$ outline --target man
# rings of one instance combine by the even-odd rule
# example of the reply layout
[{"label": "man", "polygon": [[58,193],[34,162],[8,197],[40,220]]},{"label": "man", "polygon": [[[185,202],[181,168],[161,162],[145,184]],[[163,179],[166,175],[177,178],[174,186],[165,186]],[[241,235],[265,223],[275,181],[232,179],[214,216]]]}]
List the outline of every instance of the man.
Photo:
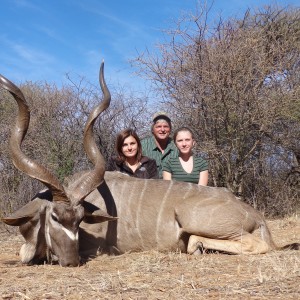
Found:
[{"label": "man", "polygon": [[162,178],[162,164],[170,158],[178,157],[178,150],[174,143],[170,137],[171,129],[171,121],[167,114],[163,112],[159,112],[154,115],[153,119],[153,123],[151,128],[152,136],[146,138],[141,141],[142,147],[143,155],[153,159],[157,162],[156,163],[159,175],[159,178]]}]

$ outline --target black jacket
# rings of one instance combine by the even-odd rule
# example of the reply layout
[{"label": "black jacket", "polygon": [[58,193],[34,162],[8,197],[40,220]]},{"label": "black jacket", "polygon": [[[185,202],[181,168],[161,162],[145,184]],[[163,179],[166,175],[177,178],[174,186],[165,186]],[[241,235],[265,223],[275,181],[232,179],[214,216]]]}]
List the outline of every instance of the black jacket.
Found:
[{"label": "black jacket", "polygon": [[156,161],[145,156],[144,155],[141,159],[140,163],[135,172],[132,171],[124,162],[120,162],[117,158],[111,158],[108,164],[107,171],[119,171],[133,177],[145,179],[157,179],[158,177],[158,173],[156,163]]}]

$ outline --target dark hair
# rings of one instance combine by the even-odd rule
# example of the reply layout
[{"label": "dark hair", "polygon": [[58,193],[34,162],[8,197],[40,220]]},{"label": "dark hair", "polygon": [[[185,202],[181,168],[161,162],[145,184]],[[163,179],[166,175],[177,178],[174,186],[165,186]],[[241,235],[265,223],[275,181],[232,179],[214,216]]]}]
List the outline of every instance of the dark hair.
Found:
[{"label": "dark hair", "polygon": [[179,132],[184,131],[190,132],[193,140],[194,139],[195,139],[193,131],[189,128],[187,127],[181,127],[177,129],[176,129],[173,135],[173,141],[176,142],[176,138]]},{"label": "dark hair", "polygon": [[159,117],[154,119],[153,122],[153,124],[151,126],[151,131],[153,134],[153,129],[157,122],[160,121],[165,121],[169,126],[171,131],[172,129],[172,127],[170,119],[165,117],[166,116],[159,116]]},{"label": "dark hair", "polygon": [[123,146],[124,140],[130,136],[132,136],[137,142],[137,157],[138,161],[140,161],[142,156],[142,148],[140,140],[138,136],[134,130],[129,128],[130,129],[125,129],[120,132],[117,136],[116,141],[116,145],[115,145],[117,153],[118,153],[118,159],[123,162],[127,159],[126,158],[122,152],[122,148]]},{"label": "dark hair", "polygon": [[171,119],[164,113],[160,113],[162,114],[156,114],[156,115],[153,119],[153,125],[155,125],[157,121],[162,120],[166,121],[169,125],[171,129],[172,125],[171,127]]}]

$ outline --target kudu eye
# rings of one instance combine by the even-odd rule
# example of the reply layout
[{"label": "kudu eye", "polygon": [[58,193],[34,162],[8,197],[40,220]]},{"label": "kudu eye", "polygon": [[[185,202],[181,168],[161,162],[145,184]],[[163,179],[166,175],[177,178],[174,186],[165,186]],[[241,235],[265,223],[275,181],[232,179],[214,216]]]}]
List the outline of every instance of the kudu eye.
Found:
[{"label": "kudu eye", "polygon": [[51,215],[52,219],[56,222],[58,222],[58,217],[56,215],[52,214]]}]

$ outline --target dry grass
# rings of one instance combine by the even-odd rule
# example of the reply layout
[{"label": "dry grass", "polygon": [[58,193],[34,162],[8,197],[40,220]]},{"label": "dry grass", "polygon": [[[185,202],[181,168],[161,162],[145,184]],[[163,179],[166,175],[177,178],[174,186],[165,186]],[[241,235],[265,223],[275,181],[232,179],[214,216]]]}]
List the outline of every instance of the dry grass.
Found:
[{"label": "dry grass", "polygon": [[[300,251],[273,252],[268,254],[252,256],[216,254],[206,254],[199,256],[193,256],[177,253],[159,253],[155,251],[139,253],[130,253],[120,256],[111,257],[104,255],[97,258],[78,268],[63,268],[56,265],[28,266],[22,266],[16,253],[18,252],[22,243],[22,238],[17,234],[9,234],[1,227],[0,262],[0,299],[7,299],[134,299],[138,300],[147,299],[287,299],[300,299]],[[295,217],[287,219],[269,222],[276,242],[281,245],[290,242],[300,241],[300,218]]]}]

